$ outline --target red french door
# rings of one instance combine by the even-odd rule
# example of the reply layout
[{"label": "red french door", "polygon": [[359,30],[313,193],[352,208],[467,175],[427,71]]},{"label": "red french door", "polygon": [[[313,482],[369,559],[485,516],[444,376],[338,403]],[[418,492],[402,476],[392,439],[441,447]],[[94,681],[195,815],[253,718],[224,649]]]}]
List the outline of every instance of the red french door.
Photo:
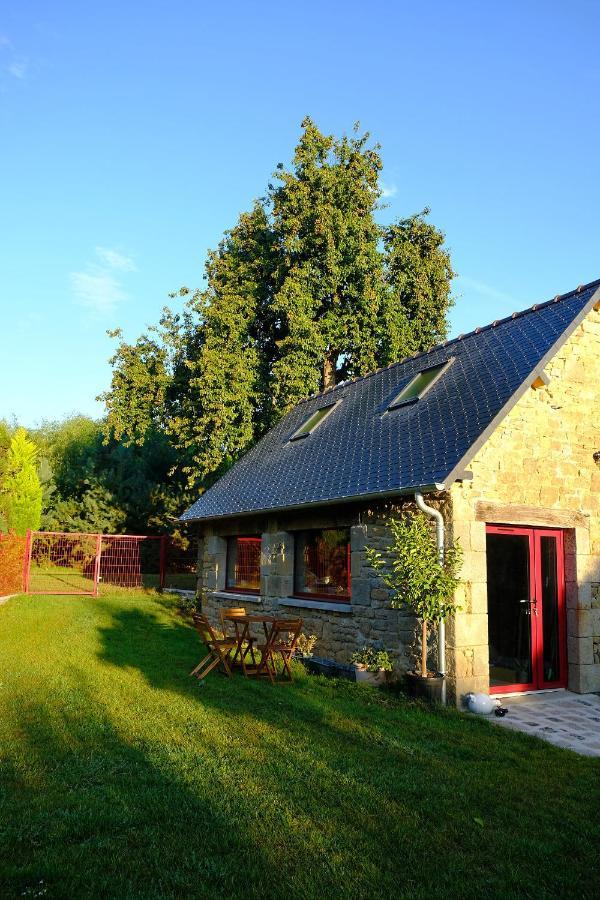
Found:
[{"label": "red french door", "polygon": [[490,693],[498,693],[563,687],[567,684],[566,627],[563,532],[556,530],[489,525],[487,529],[487,566],[490,669]]}]

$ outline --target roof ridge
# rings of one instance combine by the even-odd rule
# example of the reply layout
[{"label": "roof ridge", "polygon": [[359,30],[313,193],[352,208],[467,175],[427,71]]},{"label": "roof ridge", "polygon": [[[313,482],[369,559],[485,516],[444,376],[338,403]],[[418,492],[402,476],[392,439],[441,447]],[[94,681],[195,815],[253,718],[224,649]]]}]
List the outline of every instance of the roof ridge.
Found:
[{"label": "roof ridge", "polygon": [[301,403],[320,397],[325,397],[340,389],[367,379],[382,372],[416,359],[427,356],[438,350],[446,348],[476,334],[489,330],[514,319],[520,318],[556,303],[563,301],[577,294],[596,286],[600,286],[600,278],[599,278],[562,294],[558,294],[550,300],[534,304],[526,309],[514,312],[510,315],[483,326],[479,326],[468,332],[460,334],[454,338],[448,339],[426,350],[406,357],[357,377],[343,381],[338,384],[315,393],[299,401]]}]

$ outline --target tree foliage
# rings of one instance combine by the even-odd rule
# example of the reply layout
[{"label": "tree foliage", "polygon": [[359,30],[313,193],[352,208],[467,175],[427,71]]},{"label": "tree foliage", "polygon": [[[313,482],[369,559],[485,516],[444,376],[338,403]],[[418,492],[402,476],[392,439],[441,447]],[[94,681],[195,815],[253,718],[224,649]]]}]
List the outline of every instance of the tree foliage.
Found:
[{"label": "tree foliage", "polygon": [[205,267],[206,286],[201,291],[180,290],[186,302],[182,315],[165,309],[161,322],[131,344],[118,331],[111,387],[102,397],[107,405],[106,439],[114,438],[132,447],[155,439],[156,433],[166,435],[175,459],[173,473],[195,491],[210,484],[302,397],[429,347],[445,337],[453,273],[443,234],[427,220],[428,211],[384,226],[378,224],[381,163],[379,149],[356,127],[351,137],[325,135],[307,117],[289,169],[279,164],[266,194],[225,235],[216,250],[209,252]]},{"label": "tree foliage", "polygon": [[0,439],[0,447],[4,441],[5,449],[2,461],[0,479],[0,521],[3,531],[9,531],[19,535],[25,535],[28,529],[37,530],[40,526],[42,502],[42,489],[37,470],[37,447],[28,437],[24,428],[17,428],[10,438],[8,445],[5,444],[6,432]]},{"label": "tree foliage", "polygon": [[372,566],[379,571],[383,582],[390,592],[392,607],[409,609],[423,624],[421,674],[427,676],[427,624],[441,621],[457,610],[455,595],[459,582],[459,574],[462,563],[462,550],[458,544],[451,544],[445,548],[443,565],[439,561],[437,548],[429,518],[419,512],[399,518],[390,518],[389,524],[392,540],[385,556],[373,548],[366,548],[367,557]]},{"label": "tree foliage", "polygon": [[143,445],[133,444],[126,446],[113,439],[105,443],[102,424],[82,416],[76,416],[59,423],[47,423],[32,434],[39,448],[39,469],[44,477],[44,499],[41,526],[46,530],[116,533],[159,533],[176,529],[176,519],[188,498],[184,495],[181,484],[168,475],[174,464],[173,449],[167,439],[156,431],[147,432]]}]

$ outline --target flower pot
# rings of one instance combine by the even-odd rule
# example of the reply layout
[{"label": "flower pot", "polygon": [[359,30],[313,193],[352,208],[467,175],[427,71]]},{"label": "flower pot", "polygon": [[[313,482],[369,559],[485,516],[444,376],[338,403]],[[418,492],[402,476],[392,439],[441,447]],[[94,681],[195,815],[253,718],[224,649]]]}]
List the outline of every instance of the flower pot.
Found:
[{"label": "flower pot", "polygon": [[332,660],[311,656],[296,654],[296,659],[302,663],[310,674],[321,675],[328,677],[341,678],[349,680],[354,680],[354,674],[353,666],[337,662]]},{"label": "flower pot", "polygon": [[371,672],[364,666],[360,664],[354,664],[355,677],[356,682],[361,682],[377,686],[385,685],[386,679],[386,672],[382,669],[377,672]]},{"label": "flower pot", "polygon": [[406,684],[409,695],[413,697],[427,700],[428,702],[439,703],[443,703],[443,689],[445,676],[440,674],[431,675],[426,677],[414,672],[407,672],[405,675]]}]

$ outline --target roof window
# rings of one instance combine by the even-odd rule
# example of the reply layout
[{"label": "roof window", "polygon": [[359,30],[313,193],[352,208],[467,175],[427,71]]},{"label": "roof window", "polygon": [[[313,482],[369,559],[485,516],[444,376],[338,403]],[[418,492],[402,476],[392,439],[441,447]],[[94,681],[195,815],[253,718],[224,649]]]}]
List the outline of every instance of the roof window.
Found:
[{"label": "roof window", "polygon": [[427,368],[416,374],[401,391],[397,394],[389,405],[387,410],[392,410],[398,407],[420,400],[433,386],[452,363],[454,359],[453,357],[444,362]]},{"label": "roof window", "polygon": [[323,422],[336,406],[339,401],[336,401],[314,411],[294,433],[289,440],[295,440],[306,437],[310,434]]}]

